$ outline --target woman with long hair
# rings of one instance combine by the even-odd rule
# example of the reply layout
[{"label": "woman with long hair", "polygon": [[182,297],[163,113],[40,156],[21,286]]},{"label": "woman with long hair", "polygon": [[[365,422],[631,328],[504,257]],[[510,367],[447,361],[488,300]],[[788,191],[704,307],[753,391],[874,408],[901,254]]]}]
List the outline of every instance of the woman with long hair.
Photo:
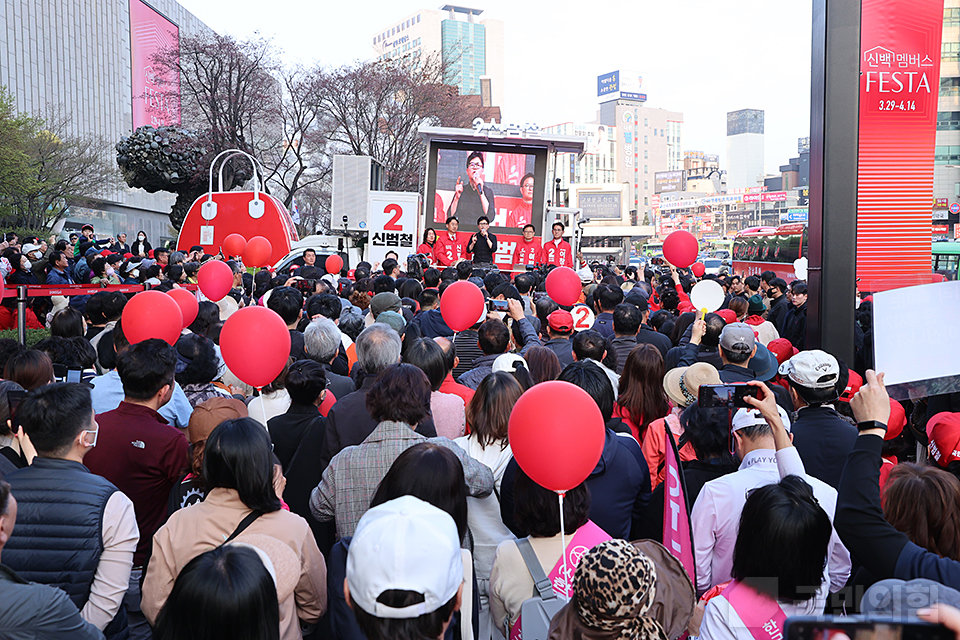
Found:
[{"label": "woman with long hair", "polygon": [[145,231],[141,230],[138,234],[137,238],[131,246],[131,252],[134,256],[147,257],[152,248],[152,246],[148,240]]},{"label": "woman with long hair", "polygon": [[652,421],[665,417],[671,410],[662,384],[664,373],[663,356],[657,348],[649,344],[635,346],[629,353],[620,376],[617,400],[614,410],[614,415],[621,418],[629,427],[635,439],[642,444],[648,426]]},{"label": "woman with long hair", "polygon": [[562,369],[558,358],[555,352],[546,347],[538,346],[533,346],[524,354],[524,358],[527,362],[529,373],[534,385],[547,381],[554,380],[559,376]]},{"label": "woman with long hair", "polygon": [[152,625],[173,590],[175,578],[196,556],[219,546],[232,537],[239,543],[246,542],[264,550],[275,566],[288,568],[283,581],[276,586],[279,608],[280,639],[298,640],[302,638],[300,620],[309,623],[318,621],[327,608],[325,562],[307,522],[301,517],[283,509],[274,484],[274,464],[269,436],[264,428],[250,417],[224,421],[212,431],[204,449],[203,472],[209,493],[204,501],[173,513],[154,536],[151,557],[143,583],[142,611]]},{"label": "woman with long hair", "polygon": [[764,605],[777,608],[785,616],[822,614],[827,597],[823,576],[832,530],[830,519],[815,497],[812,488],[800,476],[787,476],[778,483],[760,487],[749,493],[741,514],[738,532],[733,553],[732,582],[706,605],[698,635],[705,638],[734,638],[738,640],[751,640],[754,636],[744,623],[743,616]]},{"label": "woman with long hair", "polygon": [[254,546],[225,543],[197,556],[186,565],[177,577],[168,599],[158,616],[153,638],[157,640],[218,640],[225,637],[234,640],[280,640],[279,611],[277,593],[277,571],[267,554]]},{"label": "woman with long hair", "polygon": [[417,253],[426,255],[432,259],[433,250],[437,237],[436,230],[429,228],[425,230],[423,237],[423,242],[417,247]]}]

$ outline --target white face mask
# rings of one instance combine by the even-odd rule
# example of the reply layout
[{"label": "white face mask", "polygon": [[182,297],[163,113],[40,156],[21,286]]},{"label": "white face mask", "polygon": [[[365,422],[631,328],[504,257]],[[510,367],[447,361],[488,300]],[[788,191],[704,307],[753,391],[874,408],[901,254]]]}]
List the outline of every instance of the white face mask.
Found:
[{"label": "white face mask", "polygon": [[133,278],[138,278],[139,276],[139,270],[135,270],[137,269],[134,270],[130,272],[130,277]]},{"label": "white face mask", "polygon": [[[96,447],[98,437],[99,429],[95,430],[86,430],[81,433],[81,443],[85,446],[91,448]],[[87,442],[85,436],[85,435],[89,433],[94,433],[92,444]]]},{"label": "white face mask", "polygon": [[141,235],[139,237],[138,235],[138,240],[142,242],[143,241],[145,240],[145,236]]},{"label": "white face mask", "polygon": [[108,276],[112,276],[115,275],[115,271],[112,267],[108,267],[106,270],[106,272]]},{"label": "white face mask", "polygon": [[31,270],[32,266],[32,262],[28,259],[23,261],[22,265],[24,270],[28,270],[27,271]]}]

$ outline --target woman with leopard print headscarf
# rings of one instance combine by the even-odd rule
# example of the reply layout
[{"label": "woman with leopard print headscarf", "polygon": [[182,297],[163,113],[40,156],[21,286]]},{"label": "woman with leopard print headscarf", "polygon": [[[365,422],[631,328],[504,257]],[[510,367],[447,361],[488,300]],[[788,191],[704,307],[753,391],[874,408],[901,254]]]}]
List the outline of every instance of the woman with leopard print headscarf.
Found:
[{"label": "woman with leopard print headscarf", "polygon": [[575,573],[573,599],[553,618],[547,640],[673,640],[685,631],[694,610],[695,596],[693,585],[680,564],[661,544],[647,540],[630,543],[623,540],[614,539],[599,544],[584,555]]}]

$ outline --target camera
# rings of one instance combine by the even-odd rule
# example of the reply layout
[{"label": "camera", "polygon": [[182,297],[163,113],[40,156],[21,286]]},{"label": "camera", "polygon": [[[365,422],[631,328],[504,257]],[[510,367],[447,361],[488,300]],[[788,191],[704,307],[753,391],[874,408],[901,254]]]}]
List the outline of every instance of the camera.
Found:
[{"label": "camera", "polygon": [[699,387],[698,404],[700,408],[753,408],[744,401],[746,397],[759,398],[758,387],[742,383],[738,384],[702,385]]}]

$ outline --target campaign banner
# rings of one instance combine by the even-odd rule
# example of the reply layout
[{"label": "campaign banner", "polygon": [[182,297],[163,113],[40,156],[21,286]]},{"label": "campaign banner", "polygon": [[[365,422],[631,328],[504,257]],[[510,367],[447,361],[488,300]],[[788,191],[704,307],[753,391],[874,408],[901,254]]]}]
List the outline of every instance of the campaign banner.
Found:
[{"label": "campaign banner", "polygon": [[157,127],[180,124],[180,113],[178,103],[171,96],[179,93],[179,74],[172,72],[161,73],[153,57],[165,50],[176,50],[179,45],[179,28],[141,0],[130,0],[130,28],[132,103],[132,125],[134,130],[141,126]]},{"label": "campaign banner", "polygon": [[930,204],[933,200],[934,155],[941,55],[941,37],[944,0],[862,0],[859,111],[857,238],[857,277],[868,290],[889,275],[889,265],[896,262],[898,276],[913,276],[918,284],[931,273],[931,225]]},{"label": "campaign banner", "polygon": [[393,251],[398,255],[400,264],[405,266],[407,256],[414,253],[419,243],[417,236],[417,216],[420,204],[420,195],[414,193],[372,191],[368,197],[368,234],[369,240],[365,253],[365,260],[372,263],[382,263],[389,251]]},{"label": "campaign banner", "polygon": [[686,490],[678,448],[671,429],[667,428],[665,432],[668,439],[665,454],[665,481],[663,527],[663,544],[681,563],[693,584],[697,584],[695,556],[690,519],[690,513],[686,497]]}]

